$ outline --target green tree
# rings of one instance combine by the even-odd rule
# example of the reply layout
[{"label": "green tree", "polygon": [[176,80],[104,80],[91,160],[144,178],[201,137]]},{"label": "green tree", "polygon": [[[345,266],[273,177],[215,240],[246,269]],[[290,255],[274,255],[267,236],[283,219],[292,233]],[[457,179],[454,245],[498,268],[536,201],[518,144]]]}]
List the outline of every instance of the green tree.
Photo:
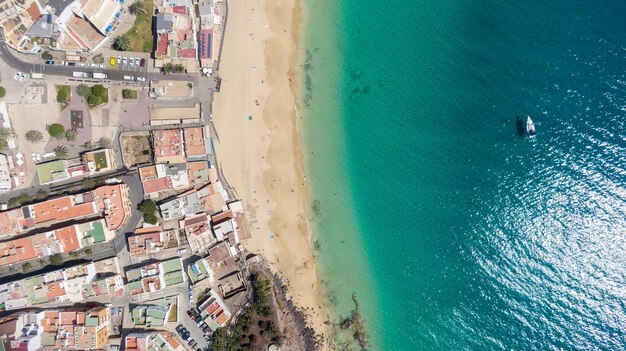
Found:
[{"label": "green tree", "polygon": [[38,143],[42,141],[43,139],[43,134],[41,131],[37,130],[30,130],[26,132],[25,136],[26,140],[32,143]]},{"label": "green tree", "polygon": [[78,134],[76,130],[67,130],[65,133],[65,137],[67,141],[76,141]]},{"label": "green tree", "polygon": [[63,136],[65,132],[65,129],[63,125],[56,123],[49,125],[48,127],[48,132],[51,137],[58,138],[59,136]]},{"label": "green tree", "polygon": [[132,92],[134,92],[130,89],[123,89],[122,92],[122,97],[125,99],[131,99],[133,95]]},{"label": "green tree", "polygon": [[7,140],[7,141],[13,139],[15,136],[15,131],[11,128],[4,127],[0,127],[0,139]]},{"label": "green tree", "polygon": [[62,89],[57,92],[57,96],[56,98],[57,102],[62,103],[66,102],[68,98],[68,94],[67,94],[66,90]]},{"label": "green tree", "polygon": [[68,151],[66,147],[61,145],[56,147],[52,150],[55,152],[57,158],[62,159],[68,156]]},{"label": "green tree", "polygon": [[97,144],[98,148],[111,148],[112,144],[110,139],[106,137],[102,137],[98,140]]},{"label": "green tree", "polygon": [[93,95],[89,95],[87,98],[87,103],[90,105],[94,106],[98,104],[99,100],[97,96]]},{"label": "green tree", "polygon": [[144,214],[144,221],[152,225],[157,224],[157,218],[155,214]]},{"label": "green tree", "polygon": [[163,74],[168,74],[173,72],[174,65],[170,63],[165,63],[160,69]]},{"label": "green tree", "polygon": [[88,150],[92,150],[96,148],[96,143],[93,141],[86,141],[83,147]]},{"label": "green tree", "polygon": [[120,35],[115,38],[112,46],[115,50],[122,51],[127,51],[130,47],[131,43],[128,37],[124,35]]},{"label": "green tree", "polygon": [[4,98],[6,94],[6,90],[5,88],[0,86],[0,98]]},{"label": "green tree", "polygon": [[157,211],[157,207],[156,202],[150,199],[147,199],[140,203],[137,209],[141,212],[145,214],[152,214]]},{"label": "green tree", "polygon": [[76,88],[76,92],[79,96],[84,97],[90,96],[91,90],[86,84],[80,83]]},{"label": "green tree", "polygon": [[177,64],[173,65],[173,72],[176,73],[183,73],[185,72],[185,68],[183,64]]},{"label": "green tree", "polygon": [[157,222],[157,218],[155,214],[157,207],[156,203],[152,200],[150,199],[146,199],[148,200],[144,200],[138,207],[138,210],[143,213],[144,221],[151,224],[156,224]]},{"label": "green tree", "polygon": [[41,58],[44,60],[52,60],[53,58],[52,53],[51,55],[49,51],[45,51],[41,54]]},{"label": "green tree", "polygon": [[83,180],[83,188],[86,189],[90,189],[94,187],[95,187],[96,183],[95,179],[87,178]]},{"label": "green tree", "polygon": [[133,15],[139,15],[144,14],[147,12],[146,7],[143,1],[139,0],[134,1],[129,7],[129,12]]},{"label": "green tree", "polygon": [[25,193],[23,193],[21,194],[10,199],[9,199],[8,203],[8,207],[12,208],[20,206],[25,203],[32,201],[32,197]]},{"label": "green tree", "polygon": [[93,254],[92,249],[90,248],[86,248],[88,249],[85,249],[84,253],[89,256]]},{"label": "green tree", "polygon": [[91,89],[91,94],[92,94],[98,97],[102,97],[105,94],[106,90],[104,86],[100,84],[95,84]]},{"label": "green tree", "polygon": [[48,193],[45,191],[40,189],[40,190],[37,191],[36,194],[37,199],[42,200],[48,197]]},{"label": "green tree", "polygon": [[64,261],[62,255],[57,253],[49,257],[49,262],[51,265],[55,265],[57,266],[62,265]]},{"label": "green tree", "polygon": [[25,274],[27,272],[32,268],[32,264],[28,262],[27,262],[22,265],[22,270]]}]

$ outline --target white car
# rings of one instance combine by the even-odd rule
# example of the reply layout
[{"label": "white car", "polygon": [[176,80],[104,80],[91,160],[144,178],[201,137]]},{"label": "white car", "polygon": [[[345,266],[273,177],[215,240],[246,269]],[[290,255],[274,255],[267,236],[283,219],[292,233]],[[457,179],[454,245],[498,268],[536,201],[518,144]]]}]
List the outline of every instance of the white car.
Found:
[{"label": "white car", "polygon": [[25,74],[23,73],[21,73],[19,79],[20,82],[22,82],[27,78]]},{"label": "white car", "polygon": [[99,64],[98,67],[100,68],[104,68],[104,65],[103,64]]},{"label": "white car", "polygon": [[136,80],[139,81],[144,81],[147,80],[143,77],[136,77]]},{"label": "white car", "polygon": [[122,63],[125,64],[127,63],[127,58],[125,57],[123,57]]},{"label": "white car", "polygon": [[94,63],[90,63],[89,66],[92,67],[98,67],[98,65]]},{"label": "white car", "polygon": [[15,80],[19,80],[20,76],[21,76],[21,72],[17,72],[14,77],[13,79]]},{"label": "white car", "polygon": [[135,59],[135,65],[139,66],[139,61],[140,63],[139,58],[135,58],[134,61]]},{"label": "white car", "polygon": [[133,58],[130,58],[129,61],[129,65],[132,66],[134,65],[134,61]]}]

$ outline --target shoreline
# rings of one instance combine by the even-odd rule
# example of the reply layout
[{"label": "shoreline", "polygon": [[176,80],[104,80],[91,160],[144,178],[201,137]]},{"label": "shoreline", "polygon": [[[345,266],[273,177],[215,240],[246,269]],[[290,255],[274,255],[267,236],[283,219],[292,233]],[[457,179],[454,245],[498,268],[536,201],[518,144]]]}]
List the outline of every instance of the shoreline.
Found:
[{"label": "shoreline", "polygon": [[[302,76],[298,49],[304,13],[300,0],[259,0],[252,3],[229,3],[229,27],[225,35],[220,67],[222,82],[221,92],[215,95],[213,110],[215,124],[222,141],[216,144],[216,151],[220,156],[220,166],[225,176],[244,202],[252,236],[244,245],[249,252],[262,255],[272,272],[283,279],[288,288],[288,296],[307,317],[307,322],[324,341],[330,337],[330,315],[326,309],[327,304],[312,246],[312,228],[309,222],[309,187],[307,181],[297,102],[299,80]],[[323,349],[328,349],[327,345],[318,345]]]}]

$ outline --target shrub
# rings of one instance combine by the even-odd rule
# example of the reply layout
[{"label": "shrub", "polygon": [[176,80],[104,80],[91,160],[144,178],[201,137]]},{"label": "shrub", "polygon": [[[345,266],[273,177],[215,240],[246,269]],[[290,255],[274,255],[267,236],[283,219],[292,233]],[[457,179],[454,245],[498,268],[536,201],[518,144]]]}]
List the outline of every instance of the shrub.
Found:
[{"label": "shrub", "polygon": [[6,94],[6,89],[4,87],[0,87],[0,98],[4,98]]},{"label": "shrub", "polygon": [[49,257],[49,262],[51,265],[55,265],[57,266],[62,265],[64,261],[62,255],[57,253]]},{"label": "shrub", "polygon": [[91,87],[91,91],[92,95],[94,95],[98,97],[101,97],[106,91],[105,87],[103,85],[99,84],[98,84]]},{"label": "shrub", "polygon": [[98,104],[99,100],[97,96],[93,95],[89,95],[87,98],[87,102],[88,104],[93,106],[97,104]]},{"label": "shrub", "polygon": [[59,136],[63,136],[65,132],[65,129],[63,125],[56,123],[52,124],[48,127],[48,132],[51,137],[58,138]]},{"label": "shrub", "polygon": [[42,141],[43,139],[43,134],[41,131],[35,130],[30,130],[26,132],[25,136],[26,140],[32,143],[37,143]]},{"label": "shrub", "polygon": [[67,98],[68,100],[68,95],[66,91],[64,90],[59,90],[57,93],[57,99],[56,97],[57,102],[62,103],[66,102]]},{"label": "shrub", "polygon": [[53,58],[52,54],[49,53],[49,51],[45,51],[41,54],[41,58],[44,60],[51,60]]},{"label": "shrub", "polygon": [[65,133],[65,137],[67,141],[74,141],[76,140],[78,135],[77,131],[73,130],[67,130]]}]

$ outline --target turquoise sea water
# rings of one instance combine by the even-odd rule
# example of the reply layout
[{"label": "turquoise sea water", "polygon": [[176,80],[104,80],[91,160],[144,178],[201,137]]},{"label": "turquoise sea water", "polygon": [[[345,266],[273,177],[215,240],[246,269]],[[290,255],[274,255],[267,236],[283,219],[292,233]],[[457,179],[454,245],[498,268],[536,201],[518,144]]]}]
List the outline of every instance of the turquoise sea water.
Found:
[{"label": "turquoise sea water", "polygon": [[[357,292],[374,350],[622,350],[626,348],[626,25],[626,2],[614,0],[598,1],[404,1],[389,3],[346,0],[309,2],[305,49],[309,52],[304,99],[305,149],[314,199],[319,202],[316,224],[322,273],[337,314],[345,316],[351,307],[350,293]],[[535,120],[538,136],[533,140],[517,135],[516,117],[528,114]]]}]

